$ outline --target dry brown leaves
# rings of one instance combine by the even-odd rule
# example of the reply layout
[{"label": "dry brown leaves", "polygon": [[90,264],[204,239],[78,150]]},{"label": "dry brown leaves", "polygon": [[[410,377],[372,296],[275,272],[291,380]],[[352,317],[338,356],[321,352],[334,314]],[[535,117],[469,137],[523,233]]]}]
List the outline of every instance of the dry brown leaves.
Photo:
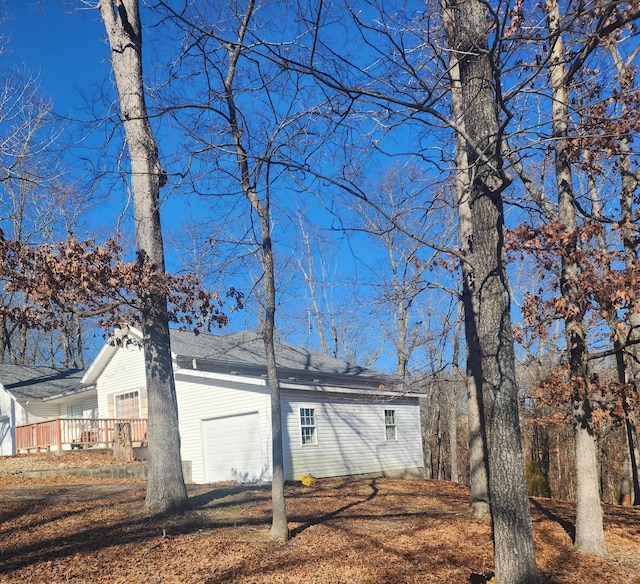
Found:
[{"label": "dry brown leaves", "polygon": [[89,468],[117,464],[118,462],[110,451],[101,449],[78,449],[64,452],[60,454],[53,452],[45,452],[37,454],[21,454],[0,457],[0,478],[30,471],[51,470],[66,468]]},{"label": "dry brown leaves", "polygon": [[[462,583],[467,582],[470,573],[493,568],[490,527],[467,520],[468,489],[447,482],[386,479],[326,479],[309,488],[294,484],[287,487],[288,513],[293,536],[288,544],[275,543],[268,538],[270,503],[269,487],[228,484],[190,487],[190,511],[170,517],[149,517],[143,512],[144,483],[58,479],[5,479],[0,486],[0,582],[11,584],[20,582],[145,584],[200,583],[212,584],[233,583]],[[602,560],[572,552],[570,535],[574,513],[572,504],[536,498],[532,506],[539,567],[553,584],[574,584],[593,581],[594,575],[607,584],[640,584],[640,509],[606,507],[606,531],[610,557]]]}]

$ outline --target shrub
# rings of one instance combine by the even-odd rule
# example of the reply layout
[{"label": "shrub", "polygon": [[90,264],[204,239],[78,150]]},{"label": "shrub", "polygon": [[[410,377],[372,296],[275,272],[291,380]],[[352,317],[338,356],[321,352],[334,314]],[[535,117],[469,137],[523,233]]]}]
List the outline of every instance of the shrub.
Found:
[{"label": "shrub", "polygon": [[545,475],[539,462],[535,461],[530,461],[526,463],[525,474],[527,489],[530,496],[551,497],[551,490],[548,479]]}]

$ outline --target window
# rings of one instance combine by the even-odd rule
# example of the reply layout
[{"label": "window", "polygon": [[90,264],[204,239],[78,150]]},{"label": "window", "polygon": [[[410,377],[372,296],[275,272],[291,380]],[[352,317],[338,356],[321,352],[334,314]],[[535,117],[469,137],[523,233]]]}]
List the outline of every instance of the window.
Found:
[{"label": "window", "polygon": [[140,409],[139,394],[138,390],[121,394],[114,395],[115,405],[115,417],[118,419],[125,419],[140,418]]},{"label": "window", "polygon": [[67,406],[67,418],[84,418],[83,404],[77,404],[75,405],[71,405]]},{"label": "window", "polygon": [[385,419],[385,423],[386,441],[393,441],[397,440],[397,430],[396,425],[395,410],[385,410],[384,415]]},{"label": "window", "polygon": [[313,408],[300,408],[301,445],[308,445],[317,444],[316,428],[315,421],[315,413]]}]

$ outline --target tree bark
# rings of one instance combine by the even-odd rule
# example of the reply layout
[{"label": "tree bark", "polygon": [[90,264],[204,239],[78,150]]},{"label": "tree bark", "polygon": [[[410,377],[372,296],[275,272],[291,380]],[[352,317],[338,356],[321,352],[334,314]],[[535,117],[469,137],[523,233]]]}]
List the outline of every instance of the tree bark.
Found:
[{"label": "tree bark", "polygon": [[458,315],[454,335],[452,361],[453,370],[456,374],[448,392],[448,416],[449,428],[448,426],[451,473],[451,481],[459,484],[460,480],[458,461],[458,414],[457,403],[458,405],[459,379],[464,378],[460,374],[459,354],[461,330],[464,323],[464,307],[458,302]]},{"label": "tree bark", "polygon": [[504,221],[502,192],[509,183],[502,170],[499,129],[495,86],[493,81],[487,35],[486,6],[479,0],[464,0],[449,3],[445,1],[445,19],[453,17],[449,29],[449,46],[457,53],[460,78],[463,129],[468,162],[471,239],[468,243],[468,268],[467,280],[473,317],[468,319],[466,333],[469,344],[471,374],[476,386],[482,393],[482,406],[487,445],[489,487],[494,536],[496,582],[500,584],[525,584],[539,582],[535,559],[529,503],[525,480],[520,435],[514,349],[510,315],[510,302],[504,255]]},{"label": "tree bark", "polygon": [[567,303],[565,322],[565,334],[571,380],[573,384],[572,411],[574,433],[577,489],[576,496],[576,533],[574,545],[577,550],[601,556],[606,555],[603,526],[603,514],[600,502],[598,474],[597,449],[593,427],[591,406],[588,393],[587,351],[583,309],[580,302],[578,286],[579,266],[575,259],[577,221],[574,206],[571,165],[567,154],[568,136],[568,90],[564,64],[565,55],[560,30],[560,16],[557,0],[547,0],[548,26],[551,37],[555,40],[551,50],[550,76],[552,95],[552,112],[556,181],[558,193],[558,220],[565,230],[566,235],[561,268],[560,292]]},{"label": "tree bark", "polygon": [[228,111],[229,128],[233,141],[237,163],[239,168],[242,191],[259,217],[261,228],[261,243],[264,278],[265,306],[262,333],[264,341],[271,401],[272,443],[272,523],[270,534],[272,538],[284,541],[289,539],[289,533],[284,490],[284,468],[280,388],[275,356],[275,316],[276,308],[275,285],[275,269],[271,235],[269,199],[269,185],[265,191],[265,201],[261,200],[250,177],[249,157],[243,143],[243,133],[238,116],[233,87],[238,60],[244,47],[243,43],[253,14],[255,4],[253,0],[249,0],[238,33],[237,42],[229,47],[229,66],[225,80],[225,99]]},{"label": "tree bark", "polygon": [[114,432],[114,436],[112,442],[113,455],[115,460],[120,463],[130,463],[134,461],[134,454],[131,433],[131,427],[130,423],[122,423],[120,422],[115,425]]},{"label": "tree bark", "polygon": [[[622,236],[625,267],[630,274],[637,270],[638,262],[635,222],[633,210],[635,192],[638,186],[638,174],[632,167],[632,158],[633,154],[630,143],[631,137],[625,134],[620,141],[620,168],[622,187],[620,197],[620,211],[621,215],[620,228]],[[633,383],[636,388],[640,387],[640,344],[634,344],[640,342],[640,300],[636,297],[631,303],[628,311],[630,328],[628,340],[633,343],[626,349],[625,361],[625,374],[619,379],[623,383]],[[632,501],[634,505],[640,505],[640,481],[638,468],[640,461],[640,447],[638,441],[637,422],[627,397],[623,395],[623,406],[629,456]],[[608,48],[612,55],[619,79],[623,78],[632,64],[624,62],[616,45],[612,44]],[[632,114],[623,100],[622,105],[623,119]],[[616,337],[620,334],[616,326]]]},{"label": "tree bark", "polygon": [[[99,7],[106,29],[111,50],[111,58],[121,109],[121,118],[125,131],[131,166],[131,186],[133,194],[137,249],[140,261],[150,261],[159,273],[164,273],[164,254],[159,211],[159,191],[166,181],[166,175],[160,163],[157,145],[148,119],[144,93],[142,65],[142,31],[137,0],[100,0]],[[177,404],[170,349],[167,302],[163,295],[149,294],[142,299],[141,320],[148,397],[149,469],[145,506],[151,512],[169,512],[186,506],[187,498],[181,462]]]},{"label": "tree bark", "polygon": [[[461,265],[462,277],[462,291],[461,298],[467,345],[467,371],[466,376],[468,415],[469,449],[470,502],[469,513],[476,521],[491,522],[490,500],[487,469],[488,465],[484,427],[482,416],[482,400],[481,389],[477,387],[472,372],[480,367],[481,355],[474,331],[477,311],[471,290],[472,284],[472,271],[469,261],[463,261]],[[472,226],[470,200],[471,174],[463,132],[459,131],[456,135],[456,192],[461,253],[465,259],[470,259],[472,248]],[[451,50],[449,63],[452,103],[452,111],[456,127],[464,131],[464,111],[458,54]],[[453,10],[443,1],[443,14],[450,43],[455,37],[455,24]]]},{"label": "tree bark", "polygon": [[275,270],[271,239],[271,233],[268,208],[262,207],[261,217],[262,231],[263,256],[265,275],[265,293],[266,304],[263,334],[267,364],[267,372],[271,390],[272,446],[272,525],[270,531],[270,537],[283,541],[287,541],[290,535],[286,513],[286,505],[284,493],[284,468],[282,426],[281,394],[276,364],[275,345],[275,314],[276,306],[275,283]]}]

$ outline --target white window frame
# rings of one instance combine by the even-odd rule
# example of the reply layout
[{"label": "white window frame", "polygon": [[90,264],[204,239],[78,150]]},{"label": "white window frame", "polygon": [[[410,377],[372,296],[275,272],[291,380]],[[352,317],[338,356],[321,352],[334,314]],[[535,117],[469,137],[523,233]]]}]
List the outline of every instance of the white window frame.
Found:
[{"label": "white window frame", "polygon": [[118,408],[118,399],[124,396],[130,395],[137,395],[138,408],[137,416],[133,419],[137,419],[141,418],[141,393],[139,389],[132,390],[121,392],[114,394],[113,397],[114,411],[113,409],[115,419],[131,419],[128,417],[124,417],[119,415]]},{"label": "white window frame", "polygon": [[85,418],[83,402],[79,404],[67,405],[66,408],[66,417],[70,419],[80,419]]},{"label": "white window frame", "polygon": [[316,412],[315,408],[309,407],[299,407],[300,441],[302,447],[318,445],[317,433]]},{"label": "white window frame", "polygon": [[384,412],[385,436],[385,441],[392,442],[398,440],[397,433],[397,418],[395,409],[385,409]]}]

